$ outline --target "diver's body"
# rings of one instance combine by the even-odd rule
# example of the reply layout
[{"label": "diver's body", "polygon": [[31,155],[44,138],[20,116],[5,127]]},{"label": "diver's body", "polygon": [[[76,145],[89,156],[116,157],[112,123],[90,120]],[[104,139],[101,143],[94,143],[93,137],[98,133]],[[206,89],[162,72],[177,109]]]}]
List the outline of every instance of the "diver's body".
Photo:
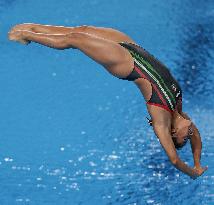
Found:
[{"label": "diver's body", "polygon": [[[140,47],[127,35],[119,31],[109,28],[99,28],[91,26],[68,27],[34,24],[21,24],[12,28],[9,34],[9,39],[15,41],[26,44],[32,41],[56,49],[64,49],[73,48],[78,49],[100,64],[110,73],[116,77],[127,80],[133,81],[138,87],[143,95],[146,102],[147,109],[152,119],[152,126],[159,140],[170,160],[175,167],[193,178],[200,176],[208,167],[202,168],[200,164],[201,148],[201,139],[198,130],[185,113],[182,112],[182,92],[180,87],[167,68],[161,63],[146,51]],[[187,134],[190,139],[194,160],[194,168],[191,168],[182,161],[177,154],[175,147],[185,144]]]}]

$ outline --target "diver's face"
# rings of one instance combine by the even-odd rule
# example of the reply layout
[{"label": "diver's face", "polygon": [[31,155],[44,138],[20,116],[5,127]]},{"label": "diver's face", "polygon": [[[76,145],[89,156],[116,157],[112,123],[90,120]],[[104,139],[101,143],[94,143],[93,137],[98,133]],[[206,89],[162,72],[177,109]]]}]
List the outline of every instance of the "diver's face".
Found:
[{"label": "diver's face", "polygon": [[175,137],[178,144],[182,144],[186,142],[188,139],[193,133],[192,122],[189,120],[183,119],[179,121],[175,124],[175,128],[173,129],[172,130],[172,137]]}]

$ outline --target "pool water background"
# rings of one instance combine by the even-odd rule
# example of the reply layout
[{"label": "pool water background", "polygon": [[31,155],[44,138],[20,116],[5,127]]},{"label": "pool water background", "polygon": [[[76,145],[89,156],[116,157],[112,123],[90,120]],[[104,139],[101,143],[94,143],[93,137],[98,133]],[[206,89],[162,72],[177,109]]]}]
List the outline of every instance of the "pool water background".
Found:
[{"label": "pool water background", "polygon": [[[213,102],[214,77],[213,60],[214,36],[213,32],[214,24],[214,2],[210,0],[203,1],[190,0],[172,1],[166,0],[100,1],[80,1],[14,0],[0,0],[0,7],[0,94],[1,98],[0,105],[0,201],[1,205],[25,204],[40,205],[46,204],[67,205],[89,205],[98,203],[102,205],[145,205],[149,204],[160,205],[176,204],[201,205],[214,205],[214,157],[213,144],[214,131]],[[192,180],[172,167],[153,132],[145,120],[147,114],[142,96],[133,83],[119,80],[111,76],[100,66],[76,50],[70,50],[58,51],[35,44],[24,46],[7,40],[7,33],[12,26],[24,22],[29,22],[67,26],[92,25],[116,28],[128,34],[137,42],[166,64],[179,81],[183,90],[183,107],[197,125],[200,131],[203,143],[202,164],[210,166],[208,171],[201,177],[196,180]],[[193,161],[191,153],[190,143],[178,153],[184,161],[192,165]]]}]

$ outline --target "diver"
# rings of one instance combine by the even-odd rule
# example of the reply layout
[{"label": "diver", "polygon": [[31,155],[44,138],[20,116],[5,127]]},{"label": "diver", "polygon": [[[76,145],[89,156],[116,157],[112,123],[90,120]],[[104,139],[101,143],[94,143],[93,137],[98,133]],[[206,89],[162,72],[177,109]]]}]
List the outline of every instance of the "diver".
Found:
[{"label": "diver", "polygon": [[[117,30],[110,28],[87,26],[70,27],[46,25],[28,23],[24,23],[13,27],[8,34],[10,40],[19,42],[26,45],[32,42],[35,42],[51,48],[62,50],[71,48],[79,50],[104,67],[109,73],[117,78],[134,82],[142,94],[145,100],[147,109],[151,119],[149,122],[158,138],[170,161],[175,167],[192,178],[195,179],[204,173],[208,167],[202,167],[200,162],[202,146],[200,134],[196,126],[182,109],[182,90],[179,84],[172,75],[167,67],[147,51],[141,47],[125,34]],[[177,154],[176,149],[180,149],[185,145],[188,140],[190,140],[194,163],[193,168],[182,161]]]}]

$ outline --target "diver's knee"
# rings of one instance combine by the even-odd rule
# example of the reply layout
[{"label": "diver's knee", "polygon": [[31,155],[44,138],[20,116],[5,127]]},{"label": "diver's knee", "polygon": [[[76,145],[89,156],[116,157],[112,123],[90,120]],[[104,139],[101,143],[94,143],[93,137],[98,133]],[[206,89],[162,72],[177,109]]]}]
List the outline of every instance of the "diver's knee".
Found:
[{"label": "diver's knee", "polygon": [[78,27],[80,29],[78,29],[80,32],[89,33],[93,30],[97,28],[95,26],[87,25],[83,25]]},{"label": "diver's knee", "polygon": [[65,35],[66,38],[67,43],[68,42],[76,40],[80,40],[80,41],[89,36],[89,34],[82,32],[71,32]]},{"label": "diver's knee", "polygon": [[60,43],[65,47],[77,48],[82,44],[84,43],[84,40],[87,35],[86,33],[80,32],[73,32],[66,34],[64,38],[60,40],[62,41]]}]

